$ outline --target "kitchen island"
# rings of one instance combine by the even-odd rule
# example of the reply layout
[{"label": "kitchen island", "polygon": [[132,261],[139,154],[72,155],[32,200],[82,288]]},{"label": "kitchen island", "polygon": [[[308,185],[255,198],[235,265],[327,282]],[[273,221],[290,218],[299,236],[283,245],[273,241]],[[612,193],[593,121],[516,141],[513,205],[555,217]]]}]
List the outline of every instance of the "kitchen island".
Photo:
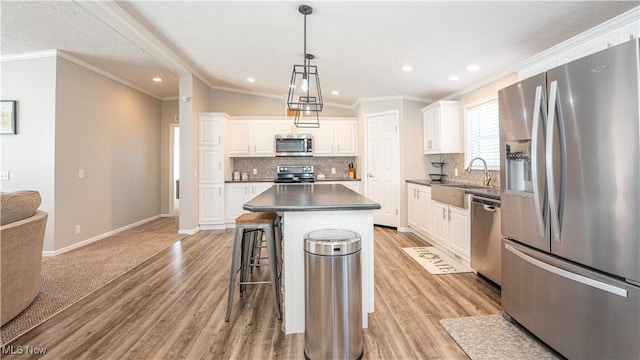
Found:
[{"label": "kitchen island", "polygon": [[367,328],[367,314],[373,312],[374,306],[374,244],[373,211],[381,208],[381,205],[340,184],[288,184],[273,186],[248,202],[242,207],[246,210],[256,212],[277,212],[282,214],[283,228],[283,329],[286,334],[305,332],[304,235],[310,231],[326,228],[342,228],[352,230],[361,235],[362,291],[363,327]]}]

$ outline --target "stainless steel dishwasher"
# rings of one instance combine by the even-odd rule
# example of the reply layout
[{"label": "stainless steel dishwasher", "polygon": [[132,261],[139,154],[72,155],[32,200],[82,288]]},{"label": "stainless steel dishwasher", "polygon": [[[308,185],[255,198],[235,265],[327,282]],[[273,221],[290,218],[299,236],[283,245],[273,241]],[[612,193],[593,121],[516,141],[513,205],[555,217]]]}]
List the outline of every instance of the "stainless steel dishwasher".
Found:
[{"label": "stainless steel dishwasher", "polygon": [[500,201],[474,195],[472,200],[471,213],[471,267],[480,274],[497,284],[501,286],[501,222]]}]

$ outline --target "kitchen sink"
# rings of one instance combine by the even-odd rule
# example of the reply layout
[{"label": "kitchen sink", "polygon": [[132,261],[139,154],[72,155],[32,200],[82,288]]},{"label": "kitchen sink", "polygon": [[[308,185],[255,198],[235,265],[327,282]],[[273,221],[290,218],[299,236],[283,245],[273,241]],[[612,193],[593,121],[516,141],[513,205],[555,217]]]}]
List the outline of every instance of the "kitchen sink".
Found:
[{"label": "kitchen sink", "polygon": [[465,200],[465,188],[446,184],[436,185],[432,184],[431,189],[431,195],[433,200],[452,205],[458,207],[462,208],[466,208],[464,198]]},{"label": "kitchen sink", "polygon": [[479,185],[463,184],[437,184],[437,186],[452,187],[454,187],[464,189],[488,189],[486,188],[488,187]]}]

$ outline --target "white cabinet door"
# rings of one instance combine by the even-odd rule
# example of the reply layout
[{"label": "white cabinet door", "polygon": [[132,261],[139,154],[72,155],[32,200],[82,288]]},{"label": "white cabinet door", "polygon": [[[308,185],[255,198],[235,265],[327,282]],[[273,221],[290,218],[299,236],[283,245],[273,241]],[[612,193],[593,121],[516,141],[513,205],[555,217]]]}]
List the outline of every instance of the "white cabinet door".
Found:
[{"label": "white cabinet door", "polygon": [[271,121],[256,121],[250,123],[250,143],[252,146],[251,153],[256,156],[275,156],[275,142],[273,122]]},{"label": "white cabinet door", "polygon": [[274,123],[274,136],[277,135],[289,135],[294,134],[295,128],[294,123],[293,125],[293,120],[276,120]]},{"label": "white cabinet door", "polygon": [[274,122],[270,120],[234,120],[229,122],[230,135],[229,154],[232,156],[275,156]]},{"label": "white cabinet door", "polygon": [[201,185],[199,188],[199,224],[214,224],[223,225],[225,220],[224,217],[224,199],[223,184],[219,184],[215,185]]},{"label": "white cabinet door", "polygon": [[209,183],[223,183],[224,179],[223,162],[223,148],[219,146],[217,147],[207,147],[201,146],[199,153],[199,180],[200,184]]},{"label": "white cabinet door", "polygon": [[236,218],[247,211],[243,209],[244,204],[256,196],[273,186],[273,182],[260,182],[256,183],[226,183],[226,209],[227,223],[234,223]]},{"label": "white cabinet door", "polygon": [[430,154],[439,151],[439,109],[431,109],[424,112],[423,117],[424,145],[424,154]]},{"label": "white cabinet door", "polygon": [[250,133],[249,121],[229,121],[229,131],[230,135],[229,144],[229,152],[231,156],[247,156],[251,154]]},{"label": "white cabinet door", "polygon": [[357,121],[339,121],[334,124],[335,152],[336,155],[345,156],[357,156]]},{"label": "white cabinet door", "polygon": [[468,209],[457,208],[453,206],[449,206],[450,215],[449,220],[449,229],[448,233],[451,249],[452,251],[466,260],[469,260],[470,256],[470,241],[469,226],[470,228],[469,220]]},{"label": "white cabinet door", "polygon": [[432,231],[431,204],[431,188],[426,186],[418,186],[418,211],[419,215],[418,222],[418,229],[422,232],[427,235],[431,235]]},{"label": "white cabinet door", "polygon": [[448,243],[448,206],[445,204],[436,201],[432,201],[432,238],[440,243],[446,247]]},{"label": "white cabinet door", "polygon": [[236,218],[240,215],[246,212],[242,207],[247,200],[248,194],[248,188],[247,184],[233,183],[226,183],[226,212],[227,222],[234,223]]},{"label": "white cabinet door", "polygon": [[259,195],[274,185],[273,184],[272,182],[261,182],[259,183],[254,183],[250,184],[249,195],[247,201]]},{"label": "white cabinet door", "polygon": [[418,191],[418,186],[414,184],[408,184],[407,189],[407,194],[408,216],[408,225],[414,229],[418,229],[419,225],[419,216],[420,216],[419,212]]},{"label": "white cabinet door", "polygon": [[199,116],[200,122],[199,139],[200,137],[199,146],[219,146],[222,144],[223,126],[222,121],[222,117],[207,114],[203,114]]},{"label": "white cabinet door", "polygon": [[320,127],[312,130],[313,139],[314,155],[318,156],[329,155],[333,155],[334,153],[333,136],[334,138],[334,123],[328,122],[321,123]]},{"label": "white cabinet door", "polygon": [[422,109],[423,113],[424,149],[424,154],[457,153],[463,153],[463,148],[461,122],[458,101],[440,100]]}]

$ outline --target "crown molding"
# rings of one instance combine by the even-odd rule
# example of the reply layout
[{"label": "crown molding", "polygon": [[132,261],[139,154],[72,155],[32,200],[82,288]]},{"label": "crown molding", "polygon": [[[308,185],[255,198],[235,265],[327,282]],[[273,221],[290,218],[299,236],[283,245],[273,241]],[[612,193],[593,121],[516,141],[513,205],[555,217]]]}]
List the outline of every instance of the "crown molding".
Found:
[{"label": "crown molding", "polygon": [[594,39],[606,33],[617,29],[636,21],[640,20],[640,6],[639,6],[605,22],[595,26],[573,37],[547,49],[539,53],[516,64],[512,67],[512,71],[518,72],[547,59],[559,55],[563,52],[581,44]]},{"label": "crown molding", "polygon": [[33,59],[40,58],[50,57],[54,57],[58,55],[58,51],[55,49],[50,50],[40,51],[24,53],[5,55],[0,56],[0,61],[13,61]]},{"label": "crown molding", "polygon": [[179,97],[177,96],[170,96],[172,97],[167,97],[160,99],[163,101],[179,100]]}]

